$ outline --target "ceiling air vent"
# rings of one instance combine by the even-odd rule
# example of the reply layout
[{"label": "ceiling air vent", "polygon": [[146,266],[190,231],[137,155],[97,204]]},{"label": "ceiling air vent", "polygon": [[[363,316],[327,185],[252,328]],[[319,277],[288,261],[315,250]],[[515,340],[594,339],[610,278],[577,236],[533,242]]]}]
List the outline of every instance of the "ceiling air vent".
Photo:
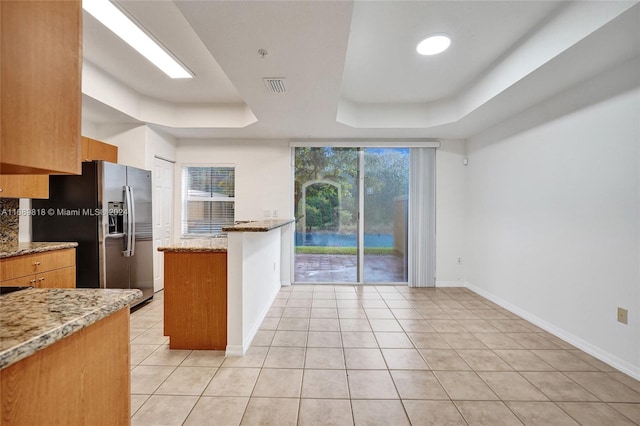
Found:
[{"label": "ceiling air vent", "polygon": [[269,92],[277,94],[286,93],[287,91],[285,83],[285,78],[262,78]]}]

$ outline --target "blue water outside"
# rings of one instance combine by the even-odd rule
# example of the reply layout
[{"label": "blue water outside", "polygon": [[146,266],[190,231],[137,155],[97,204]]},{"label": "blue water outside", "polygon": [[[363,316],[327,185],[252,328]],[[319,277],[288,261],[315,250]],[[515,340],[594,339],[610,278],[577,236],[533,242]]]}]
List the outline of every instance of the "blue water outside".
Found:
[{"label": "blue water outside", "polygon": [[[328,246],[351,247],[356,247],[357,243],[357,234],[348,234],[317,232],[305,232],[307,233],[295,232],[295,246]],[[393,247],[394,240],[392,234],[364,234],[364,243],[365,247]]]}]

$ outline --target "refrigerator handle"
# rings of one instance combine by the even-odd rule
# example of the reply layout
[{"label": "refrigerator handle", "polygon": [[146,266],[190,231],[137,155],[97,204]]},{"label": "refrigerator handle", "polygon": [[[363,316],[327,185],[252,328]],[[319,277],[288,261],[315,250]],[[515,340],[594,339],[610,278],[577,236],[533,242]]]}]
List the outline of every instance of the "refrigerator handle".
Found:
[{"label": "refrigerator handle", "polygon": [[125,250],[123,252],[123,257],[128,257],[132,256],[133,225],[132,216],[132,203],[131,190],[130,186],[124,185],[125,204],[126,236],[125,240],[126,244]]},{"label": "refrigerator handle", "polygon": [[129,218],[131,231],[130,236],[130,241],[129,248],[130,256],[134,256],[135,252],[136,230],[136,224],[135,217],[136,219],[135,208],[135,200],[134,196],[133,187],[129,186],[128,185],[130,197],[130,203]]}]

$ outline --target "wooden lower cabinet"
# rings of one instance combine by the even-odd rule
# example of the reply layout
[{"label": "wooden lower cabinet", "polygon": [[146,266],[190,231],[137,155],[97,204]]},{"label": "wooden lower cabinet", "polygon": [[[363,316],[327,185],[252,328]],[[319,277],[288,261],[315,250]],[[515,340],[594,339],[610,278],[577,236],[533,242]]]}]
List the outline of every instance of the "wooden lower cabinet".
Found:
[{"label": "wooden lower cabinet", "polygon": [[171,349],[192,349],[225,350],[227,341],[227,252],[174,252],[164,251],[164,334],[170,337],[169,345]]},{"label": "wooden lower cabinet", "polygon": [[0,371],[0,423],[4,426],[19,425],[130,425],[130,362],[129,333],[129,306],[109,316]]},{"label": "wooden lower cabinet", "polygon": [[75,248],[71,248],[12,257],[4,259],[0,259],[0,286],[31,286],[39,288],[76,288]]}]

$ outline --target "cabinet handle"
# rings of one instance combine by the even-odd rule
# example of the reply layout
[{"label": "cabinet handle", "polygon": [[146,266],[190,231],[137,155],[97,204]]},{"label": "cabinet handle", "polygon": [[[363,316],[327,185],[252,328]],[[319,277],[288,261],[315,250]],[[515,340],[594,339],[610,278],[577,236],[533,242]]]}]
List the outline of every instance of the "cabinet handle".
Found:
[{"label": "cabinet handle", "polygon": [[42,263],[39,261],[38,261],[34,262],[35,267],[36,266],[38,266]]},{"label": "cabinet handle", "polygon": [[31,279],[30,282],[31,283],[33,284],[36,283],[36,279]]},{"label": "cabinet handle", "polygon": [[41,277],[40,276],[39,281],[44,281],[45,279],[45,277]]}]

